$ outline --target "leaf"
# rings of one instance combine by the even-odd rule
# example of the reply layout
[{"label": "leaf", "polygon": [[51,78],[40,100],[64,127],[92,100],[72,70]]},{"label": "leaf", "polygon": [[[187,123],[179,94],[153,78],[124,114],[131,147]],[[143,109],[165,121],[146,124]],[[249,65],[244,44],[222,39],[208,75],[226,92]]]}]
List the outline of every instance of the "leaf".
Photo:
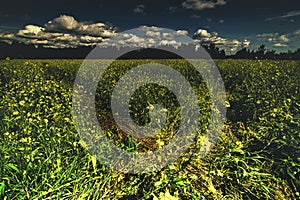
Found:
[{"label": "leaf", "polygon": [[176,181],[176,185],[181,186],[185,186],[184,180],[183,182],[182,180],[177,182]]},{"label": "leaf", "polygon": [[94,172],[96,172],[97,166],[97,158],[95,156],[91,156],[92,166],[93,166]]},{"label": "leaf", "polygon": [[2,182],[0,184],[0,196],[4,195],[5,188],[5,184],[6,183]]},{"label": "leaf", "polygon": [[162,200],[178,200],[180,199],[176,196],[171,195],[168,189],[167,188],[165,193],[163,193],[161,192],[159,196],[159,199]]},{"label": "leaf", "polygon": [[9,169],[12,169],[19,173],[20,173],[19,169],[14,165],[10,163],[8,164],[6,164],[5,167]]}]

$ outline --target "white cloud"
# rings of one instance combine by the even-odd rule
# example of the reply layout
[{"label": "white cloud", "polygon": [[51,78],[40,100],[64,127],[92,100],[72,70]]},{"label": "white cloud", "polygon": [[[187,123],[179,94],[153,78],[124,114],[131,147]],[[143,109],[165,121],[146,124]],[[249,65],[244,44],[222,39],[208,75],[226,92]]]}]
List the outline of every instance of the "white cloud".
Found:
[{"label": "white cloud", "polygon": [[243,47],[247,47],[250,45],[250,41],[245,39],[242,42],[236,39],[229,39],[218,36],[220,35],[216,32],[213,32],[211,33],[204,29],[200,29],[196,31],[193,36],[194,39],[201,44],[209,45],[210,43],[215,44],[218,48],[223,49],[228,53],[234,53]]},{"label": "white cloud", "polygon": [[294,33],[281,34],[277,33],[268,33],[258,34],[257,37],[260,41],[270,43],[274,47],[284,47],[288,46],[286,44],[290,42],[292,38],[291,37],[295,35],[295,31]]},{"label": "white cloud", "polygon": [[137,44],[144,43],[146,42],[145,38],[141,37],[131,34],[131,37],[127,39],[124,40],[125,43],[132,44]]},{"label": "white cloud", "polygon": [[178,30],[176,31],[177,35],[187,36],[188,35],[188,31],[186,30]]},{"label": "white cloud", "polygon": [[138,5],[134,8],[133,12],[143,14],[144,13],[145,5],[141,4],[139,5]]},{"label": "white cloud", "polygon": [[33,37],[37,36],[46,29],[42,28],[44,27],[41,27],[33,25],[27,25],[24,30],[19,30],[17,34],[20,36],[29,37]]},{"label": "white cloud", "polygon": [[263,34],[258,34],[257,37],[262,38],[267,38],[274,37],[278,35],[278,33],[261,33]]},{"label": "white cloud", "polygon": [[288,50],[288,49],[293,51],[294,50],[298,49],[300,44],[300,31],[299,29],[297,30],[289,32],[273,33],[268,33],[258,34],[256,39],[255,37],[254,40],[257,39],[257,41],[261,44],[265,44],[267,48],[274,49],[279,51]]},{"label": "white cloud", "polygon": [[86,43],[98,43],[103,41],[104,40],[100,37],[88,36],[80,36],[80,41]]},{"label": "white cloud", "polygon": [[207,1],[201,0],[185,0],[182,4],[183,8],[187,9],[196,10],[201,10],[215,8],[217,6],[225,5],[226,3],[226,1],[224,0],[217,0],[217,2],[211,1],[212,0]]},{"label": "white cloud", "polygon": [[183,42],[182,40],[182,36],[185,36],[189,33],[185,30],[179,30],[172,32],[166,32],[165,29],[153,26],[151,27],[144,26],[140,26],[138,29],[138,33],[137,34],[129,33],[120,33],[116,35],[113,39],[114,40],[107,40],[99,44],[98,46],[103,47],[132,47],[130,48],[139,47],[147,48],[151,48],[159,46],[173,46],[174,48],[178,48],[184,44],[190,44],[187,42]]},{"label": "white cloud", "polygon": [[163,31],[164,29],[159,27],[153,26],[149,26],[141,25],[138,29],[141,31],[149,31],[147,30],[152,31]]},{"label": "white cloud", "polygon": [[14,34],[10,33],[0,33],[0,38],[3,39],[12,39],[14,36]]},{"label": "white cloud", "polygon": [[40,45],[44,47],[51,48],[75,48],[81,46],[94,46],[101,42],[107,38],[115,35],[116,31],[115,27],[102,23],[82,22],[78,22],[75,18],[71,16],[62,15],[46,23],[44,27],[33,25],[28,25],[23,29],[18,31],[17,34],[8,34],[0,33],[0,40],[5,42],[12,43],[12,41],[16,41],[21,42],[27,44]]},{"label": "white cloud", "polygon": [[242,42],[243,46],[244,47],[249,47],[251,43],[249,40],[246,39]]},{"label": "white cloud", "polygon": [[160,45],[176,45],[180,46],[182,44],[177,42],[178,41],[172,40],[161,40],[159,44]]},{"label": "white cloud", "polygon": [[285,43],[290,41],[289,38],[288,39],[286,35],[281,35],[278,39],[283,42],[285,42]]},{"label": "white cloud", "polygon": [[12,39],[14,38],[14,34],[10,33],[1,33],[0,31],[0,41],[7,42],[5,43],[12,44]]},{"label": "white cloud", "polygon": [[298,16],[300,15],[300,10],[295,11],[287,12],[286,14],[279,16],[268,18],[265,19],[265,21],[270,21],[278,19],[282,19],[287,18]]},{"label": "white cloud", "polygon": [[65,15],[61,15],[45,24],[45,30],[51,32],[70,32],[75,34],[86,35],[98,36],[105,37],[110,37],[114,35],[115,35],[116,31],[115,32],[114,27],[111,27],[103,23],[82,22],[78,22],[74,17]]},{"label": "white cloud", "polygon": [[76,19],[72,16],[62,15],[52,20],[45,24],[45,27],[47,31],[74,31],[78,29],[80,25],[79,24]]},{"label": "white cloud", "polygon": [[300,29],[297,30],[292,34],[296,35],[300,35]]},{"label": "white cloud", "polygon": [[158,37],[156,38],[160,38],[161,34],[160,32],[152,31],[151,32],[150,30],[146,32],[146,36],[154,38]]},{"label": "white cloud", "polygon": [[207,37],[205,38],[210,37],[211,37],[211,35],[207,30],[203,29],[199,29],[194,33],[193,37],[194,35],[194,38],[201,37]]},{"label": "white cloud", "polygon": [[219,36],[218,35],[218,33],[216,32],[212,32],[211,35],[215,37]]},{"label": "white cloud", "polygon": [[77,41],[78,37],[74,35],[68,34],[65,34],[61,35],[52,39],[54,40],[52,41],[63,42],[68,43],[66,42],[75,43]]},{"label": "white cloud", "polygon": [[174,36],[186,36],[188,35],[188,31],[184,30],[177,30],[176,33],[161,33],[161,34],[163,38],[163,39],[167,39],[169,40],[173,39]]},{"label": "white cloud", "polygon": [[285,44],[279,43],[277,43],[272,46],[277,47],[287,47],[287,45]]}]

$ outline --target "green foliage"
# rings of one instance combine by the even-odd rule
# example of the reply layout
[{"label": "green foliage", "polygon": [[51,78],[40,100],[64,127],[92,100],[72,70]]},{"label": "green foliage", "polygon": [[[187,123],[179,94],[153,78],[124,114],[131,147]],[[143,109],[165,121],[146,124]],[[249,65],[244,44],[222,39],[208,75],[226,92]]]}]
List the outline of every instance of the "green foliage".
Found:
[{"label": "green foliage", "polygon": [[[199,99],[199,106],[202,114],[201,125],[194,145],[178,160],[159,171],[145,174],[126,174],[112,170],[103,165],[87,152],[84,142],[79,138],[72,120],[71,108],[72,85],[82,60],[8,60],[0,61],[0,199],[7,199],[296,199],[300,198],[300,152],[299,147],[300,135],[300,89],[300,67],[297,61],[270,61],[228,60],[216,61],[224,80],[228,98],[227,121],[217,145],[205,158],[200,159],[200,154],[197,150],[202,144],[209,120],[209,110],[210,104],[208,91],[200,76],[186,62],[179,60],[160,60],[156,62],[171,66],[184,75],[194,88]],[[105,73],[99,82],[96,98],[96,105],[99,122],[110,139],[121,148],[132,151],[148,151],[161,148],[171,140],[177,129],[180,122],[178,113],[179,105],[172,93],[165,88],[148,85],[139,89],[131,98],[131,115],[136,123],[143,125],[149,122],[148,114],[152,104],[163,104],[168,110],[168,121],[165,129],[153,138],[141,139],[126,135],[112,121],[109,99],[116,82],[127,71],[137,65],[152,62],[152,60],[115,61]]]}]

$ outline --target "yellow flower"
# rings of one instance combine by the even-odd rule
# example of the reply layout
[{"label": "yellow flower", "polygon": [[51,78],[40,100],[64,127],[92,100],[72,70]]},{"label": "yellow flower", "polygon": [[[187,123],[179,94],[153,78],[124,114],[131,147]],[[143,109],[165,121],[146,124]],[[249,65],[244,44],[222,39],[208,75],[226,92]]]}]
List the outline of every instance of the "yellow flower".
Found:
[{"label": "yellow flower", "polygon": [[71,120],[70,119],[66,117],[66,118],[63,119],[67,122],[70,122]]},{"label": "yellow flower", "polygon": [[236,145],[240,147],[241,149],[243,146],[243,145],[241,141],[236,141],[236,143],[235,141]]},{"label": "yellow flower", "polygon": [[156,140],[156,142],[158,145],[160,149],[163,145],[164,147],[164,141],[160,139]]},{"label": "yellow flower", "polygon": [[229,101],[225,101],[225,105],[228,109],[230,106],[230,105]]},{"label": "yellow flower", "polygon": [[25,101],[23,100],[18,103],[22,106],[24,106],[25,105]]},{"label": "yellow flower", "polygon": [[153,110],[154,109],[154,105],[153,105],[149,103],[149,104],[146,108],[149,110]]},{"label": "yellow flower", "polygon": [[223,177],[224,176],[224,172],[223,174],[221,170],[217,170],[217,176]]},{"label": "yellow flower", "polygon": [[16,115],[20,114],[19,113],[18,111],[15,111],[11,114]]},{"label": "yellow flower", "polygon": [[211,180],[209,183],[208,190],[214,194],[218,193],[217,192],[217,191],[214,186]]}]

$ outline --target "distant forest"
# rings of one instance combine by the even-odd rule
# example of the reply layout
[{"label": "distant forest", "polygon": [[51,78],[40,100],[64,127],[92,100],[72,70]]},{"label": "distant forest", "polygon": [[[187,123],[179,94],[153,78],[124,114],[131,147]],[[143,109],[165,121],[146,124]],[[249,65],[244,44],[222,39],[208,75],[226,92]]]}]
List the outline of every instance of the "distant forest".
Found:
[{"label": "distant forest", "polygon": [[250,50],[246,48],[243,48],[232,55],[226,55],[224,50],[221,50],[213,44],[212,44],[205,46],[206,45],[203,46],[213,59],[224,59],[228,58],[237,59],[258,59],[279,60],[300,60],[300,48],[299,48],[293,52],[294,51],[282,52],[278,53],[274,50],[267,50],[265,46],[266,45],[260,45],[260,47],[256,50]]},{"label": "distant forest", "polygon": [[[44,48],[40,46],[37,48],[33,45],[28,45],[21,43],[15,42],[11,44],[0,42],[0,59],[4,59],[8,58],[15,59],[84,59],[92,51],[94,47],[84,47],[74,48],[56,49]],[[273,50],[267,50],[265,45],[261,45],[258,49],[254,50],[250,50],[246,48],[241,49],[232,55],[226,55],[225,51],[220,49],[214,44],[208,45],[202,45],[204,49],[208,52],[213,59],[225,59],[229,58],[234,59],[258,59],[281,60],[300,60],[300,48],[295,51],[281,52],[279,53]],[[170,52],[153,49],[146,49],[144,50],[137,50],[126,54],[120,57],[120,59],[151,59],[182,58]],[[109,49],[113,51],[118,51],[118,49]],[[184,47],[180,47],[182,51],[184,51]]]}]

